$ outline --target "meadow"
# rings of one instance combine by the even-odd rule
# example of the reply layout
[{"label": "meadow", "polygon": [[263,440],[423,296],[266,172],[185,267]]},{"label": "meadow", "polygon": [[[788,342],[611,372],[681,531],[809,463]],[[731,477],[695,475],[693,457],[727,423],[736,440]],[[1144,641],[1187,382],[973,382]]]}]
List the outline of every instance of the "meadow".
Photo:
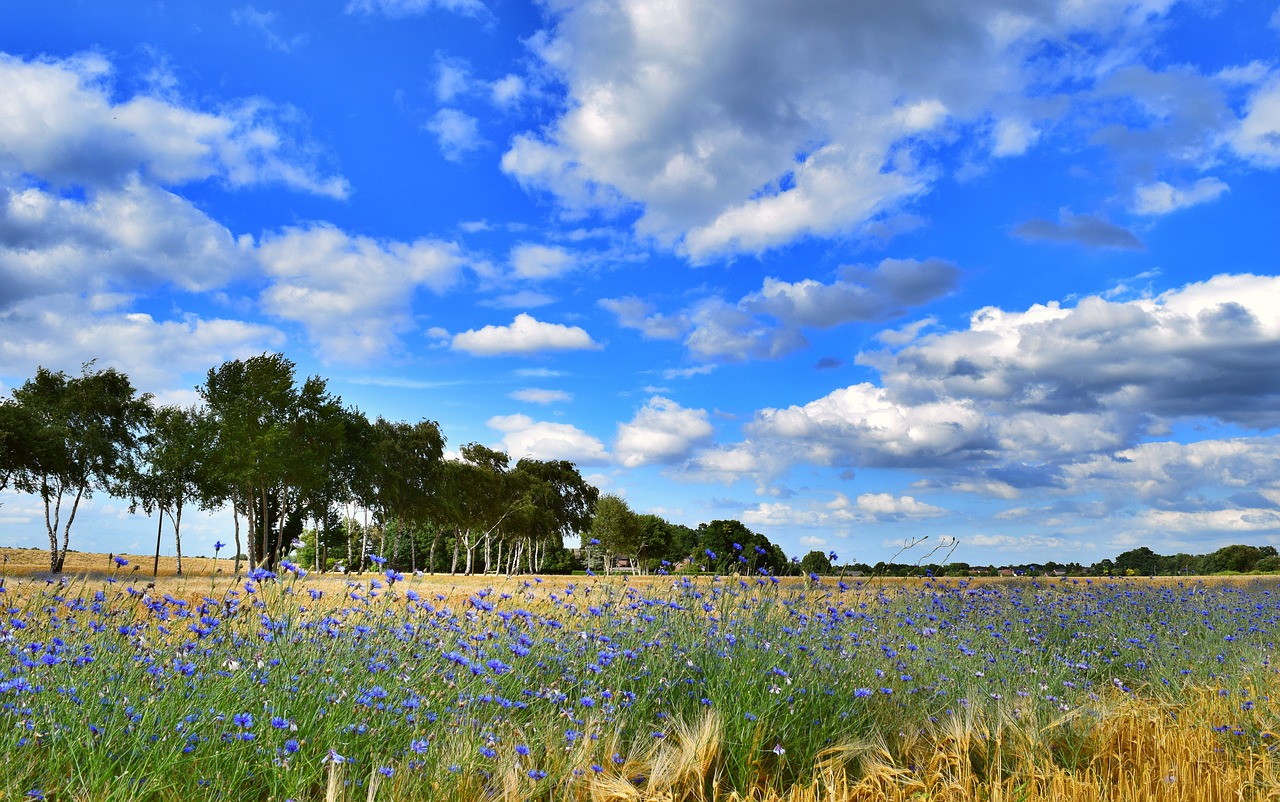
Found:
[{"label": "meadow", "polygon": [[101,800],[714,800],[1172,800],[1263,799],[1280,795],[1280,695],[1272,657],[1280,611],[1280,587],[1274,579],[1200,580],[786,580],[767,575],[712,577],[406,577],[393,571],[360,577],[314,577],[295,566],[231,578],[229,561],[185,562],[197,574],[151,582],[146,558],[88,555],[79,575],[41,576],[6,550],[0,677],[0,799]]}]

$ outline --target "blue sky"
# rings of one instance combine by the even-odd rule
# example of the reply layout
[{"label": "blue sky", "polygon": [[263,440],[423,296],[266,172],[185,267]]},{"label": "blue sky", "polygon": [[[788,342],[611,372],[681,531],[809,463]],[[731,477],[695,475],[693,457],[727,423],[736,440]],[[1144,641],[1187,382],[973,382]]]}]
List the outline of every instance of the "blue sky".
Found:
[{"label": "blue sky", "polygon": [[[737,0],[546,2],[422,0],[231,4],[50,2],[0,5],[0,389],[7,393],[42,365],[74,372],[88,359],[120,368],[164,402],[192,402],[205,370],[227,359],[280,350],[368,415],[439,421],[452,449],[477,441],[523,456],[573,459],[601,489],[682,524],[736,517],[797,555],[816,547],[859,562],[887,559],[912,539],[958,543],[952,557],[973,563],[1103,559],[1135,546],[1198,553],[1236,542],[1280,544],[1280,7],[1274,2],[881,2]],[[142,552],[154,530],[120,502],[97,496],[71,531],[73,549]],[[34,499],[7,493],[0,508],[0,544],[44,546],[42,511]],[[230,522],[218,516],[186,523],[188,551],[208,551]]]}]

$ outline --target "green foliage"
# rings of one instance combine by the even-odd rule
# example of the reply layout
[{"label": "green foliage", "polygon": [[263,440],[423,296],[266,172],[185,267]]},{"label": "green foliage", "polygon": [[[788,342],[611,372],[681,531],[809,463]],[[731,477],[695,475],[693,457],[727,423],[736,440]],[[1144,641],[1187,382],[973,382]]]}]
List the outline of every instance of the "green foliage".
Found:
[{"label": "green foliage", "polygon": [[643,548],[645,531],[640,520],[625,500],[613,493],[600,497],[595,506],[595,511],[590,530],[590,537],[594,540],[598,540],[606,555],[619,555],[635,558]]},{"label": "green foliage", "polygon": [[805,574],[828,575],[832,573],[832,565],[828,555],[821,551],[817,550],[811,550],[800,560],[800,570]]},{"label": "green foliage", "polygon": [[7,480],[20,490],[40,495],[46,510],[46,528],[50,545],[50,568],[54,573],[61,572],[69,542],[69,534],[80,502],[98,489],[116,495],[127,495],[128,482],[134,472],[142,437],[150,415],[149,396],[139,396],[126,375],[112,368],[94,370],[89,363],[76,378],[40,367],[35,377],[14,390],[5,415],[9,426],[19,424],[26,427],[20,437],[6,437],[9,463]]}]

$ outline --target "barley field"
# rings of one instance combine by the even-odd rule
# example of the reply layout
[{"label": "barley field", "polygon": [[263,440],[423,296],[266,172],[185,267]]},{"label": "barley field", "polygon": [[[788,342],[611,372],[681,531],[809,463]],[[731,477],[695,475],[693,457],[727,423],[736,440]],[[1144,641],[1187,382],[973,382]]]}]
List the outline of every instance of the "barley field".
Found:
[{"label": "barley field", "polygon": [[784,580],[767,575],[715,577],[589,577],[311,576],[297,566],[233,577],[227,560],[186,560],[181,579],[164,566],[153,584],[150,559],[127,555],[78,555],[61,578],[41,572],[38,552],[4,550],[0,729],[0,799],[115,800],[813,800],[1235,800],[1279,797],[1280,698],[1273,658],[1280,586],[1272,579],[1203,580]]}]

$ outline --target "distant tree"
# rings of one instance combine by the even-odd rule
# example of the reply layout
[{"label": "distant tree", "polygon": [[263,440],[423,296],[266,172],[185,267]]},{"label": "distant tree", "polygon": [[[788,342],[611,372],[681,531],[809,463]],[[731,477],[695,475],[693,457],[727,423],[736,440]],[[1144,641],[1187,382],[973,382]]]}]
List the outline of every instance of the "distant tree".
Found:
[{"label": "distant tree", "polygon": [[1265,573],[1274,573],[1280,570],[1280,556],[1271,555],[1260,558],[1254,565],[1254,570]]},{"label": "distant tree", "polygon": [[818,550],[811,550],[800,560],[800,569],[803,573],[808,574],[826,575],[832,573],[832,565],[827,554]]},{"label": "distant tree", "polygon": [[772,573],[781,574],[787,571],[788,561],[781,548],[770,542],[767,537],[752,531],[739,521],[732,519],[722,519],[699,525],[697,532],[698,540],[694,559],[710,569],[731,572],[752,573],[763,567]]},{"label": "distant tree", "polygon": [[598,499],[589,533],[591,538],[598,541],[605,554],[605,567],[608,569],[612,555],[624,555],[638,562],[638,555],[643,549],[645,532],[638,517],[623,498],[614,494],[607,494]]},{"label": "distant tree", "polygon": [[1255,563],[1267,556],[1274,556],[1274,547],[1267,547],[1272,550],[1266,553],[1259,547],[1238,544],[1234,544],[1223,548],[1203,557],[1201,563],[1202,573],[1211,574],[1226,571],[1244,573],[1253,570]]},{"label": "distant tree", "polygon": [[15,413],[29,426],[24,459],[12,472],[12,481],[19,490],[40,495],[44,505],[46,529],[50,545],[50,571],[61,573],[69,544],[69,533],[81,501],[97,490],[116,495],[126,495],[125,483],[133,470],[140,442],[150,413],[149,396],[139,396],[126,375],[112,368],[94,371],[89,363],[76,378],[40,367],[36,376],[12,392],[12,402],[23,408]]},{"label": "distant tree", "polygon": [[1129,575],[1152,576],[1158,572],[1163,558],[1149,548],[1144,546],[1123,553],[1117,556],[1114,562],[1115,570],[1119,573]]}]

